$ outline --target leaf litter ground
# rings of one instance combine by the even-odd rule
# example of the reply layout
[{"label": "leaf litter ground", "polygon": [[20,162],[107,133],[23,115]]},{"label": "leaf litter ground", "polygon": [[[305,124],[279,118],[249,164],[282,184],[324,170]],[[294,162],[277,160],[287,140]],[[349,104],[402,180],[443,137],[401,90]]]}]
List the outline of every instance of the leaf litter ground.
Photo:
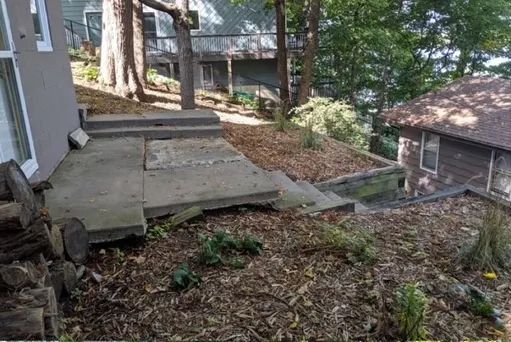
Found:
[{"label": "leaf litter ground", "polygon": [[[203,221],[172,231],[164,238],[122,248],[122,252],[104,246],[95,249],[87,266],[89,271],[80,285],[80,291],[70,300],[66,314],[67,334],[77,339],[156,339],[211,339],[248,341],[273,339],[282,340],[327,340],[333,338],[365,340],[372,339],[396,339],[396,330],[392,320],[395,291],[406,283],[418,283],[428,297],[430,307],[426,324],[429,339],[452,340],[504,337],[497,333],[491,320],[475,316],[453,297],[451,289],[454,283],[471,284],[488,294],[493,304],[505,313],[511,312],[510,276],[501,272],[495,281],[484,280],[481,272],[462,270],[455,262],[458,250],[463,244],[474,239],[484,204],[481,200],[470,197],[461,197],[436,203],[419,205],[374,214],[360,215],[327,212],[318,218],[305,217],[291,211],[280,213],[256,208],[210,212]],[[243,269],[202,266],[199,261],[199,234],[211,235],[219,229],[238,236],[249,234],[259,237],[264,242],[264,252],[259,256],[245,256],[247,266]],[[376,260],[368,264],[352,264],[342,252],[326,248],[320,243],[321,230],[319,224],[341,224],[349,230],[365,230],[375,238]],[[183,263],[202,276],[201,286],[182,293],[172,289],[172,275]],[[101,275],[101,281],[93,280],[92,271]]]}]

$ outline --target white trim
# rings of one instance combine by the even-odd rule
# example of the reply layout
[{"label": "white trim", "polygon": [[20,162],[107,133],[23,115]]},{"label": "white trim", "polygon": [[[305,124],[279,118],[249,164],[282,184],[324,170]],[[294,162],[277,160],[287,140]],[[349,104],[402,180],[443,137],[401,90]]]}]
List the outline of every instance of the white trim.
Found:
[{"label": "white trim", "polygon": [[43,52],[52,52],[53,50],[51,34],[49,23],[49,18],[47,10],[47,5],[46,0],[34,0],[36,7],[38,11],[37,13],[39,17],[41,33],[43,40],[41,41],[37,40],[37,47],[38,51]]},{"label": "white trim", "polygon": [[[86,32],[87,40],[89,41],[91,40],[89,32],[89,25],[87,15],[90,14],[101,14],[102,16],[102,11],[100,10],[84,10],[83,12],[84,28]],[[103,28],[99,29],[102,30],[102,29]]]},{"label": "white trim", "polygon": [[15,47],[12,35],[11,26],[5,0],[0,0],[0,6],[2,6],[2,11],[4,15],[5,25],[7,33],[7,38],[11,46],[12,51],[2,51],[5,53],[10,52],[10,54],[7,58],[12,58],[17,86],[21,104],[22,116],[24,123],[28,140],[31,159],[24,161],[22,168],[27,178],[31,177],[39,167],[38,166],[35,148],[26,104],[23,86],[22,85],[21,78],[16,57],[14,53]]},{"label": "white trim", "polygon": [[[436,134],[430,132],[422,131],[421,151],[420,154],[420,169],[436,175],[437,175],[439,159],[440,145],[440,136]],[[425,134],[430,134],[430,135],[438,138],[438,144],[436,154],[436,158],[435,169],[431,169],[427,167],[423,166],[423,157],[425,142]]]},{"label": "white trim", "polygon": [[494,149],[492,149],[491,152],[491,158],[490,162],[488,179],[487,186],[487,192],[490,193],[491,191],[491,185],[493,178],[493,171],[495,155],[496,154]]}]

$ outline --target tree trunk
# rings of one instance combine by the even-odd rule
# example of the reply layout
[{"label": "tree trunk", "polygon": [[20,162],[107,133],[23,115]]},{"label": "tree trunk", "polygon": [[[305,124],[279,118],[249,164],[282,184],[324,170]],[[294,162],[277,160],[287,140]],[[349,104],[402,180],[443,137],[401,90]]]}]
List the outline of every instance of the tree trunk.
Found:
[{"label": "tree trunk", "polygon": [[302,75],[300,81],[298,100],[299,105],[305,104],[308,100],[310,85],[311,87],[314,71],[314,61],[319,43],[319,22],[320,16],[321,0],[311,0],[307,23],[308,21],[308,27],[307,38],[304,51],[303,66]]},{"label": "tree trunk", "polygon": [[176,37],[178,49],[178,58],[180,74],[181,109],[195,109],[195,96],[193,70],[193,55],[190,28],[189,24],[190,20],[188,13],[189,9],[189,0],[176,0],[175,4],[160,0],[139,0],[145,5],[155,9],[169,14],[173,19],[173,25],[176,32]]},{"label": "tree trunk", "polygon": [[44,320],[44,309],[40,307],[38,308],[31,308],[14,310],[6,312],[0,312],[0,340],[41,340],[45,337]]},{"label": "tree trunk", "polygon": [[138,0],[133,0],[133,34],[134,54],[134,58],[136,73],[139,80],[143,88],[147,88],[147,74],[145,40],[143,7],[142,3]]},{"label": "tree trunk", "polygon": [[279,89],[281,104],[281,109],[287,117],[290,107],[290,95],[289,91],[287,50],[286,19],[286,4],[285,0],[275,0],[274,2],[276,13],[277,46],[277,68],[279,80]]},{"label": "tree trunk", "polygon": [[67,258],[77,264],[84,264],[87,259],[89,252],[89,240],[88,233],[82,221],[76,218],[71,218],[60,221],[54,223],[53,228],[62,232],[64,244],[64,250]]},{"label": "tree trunk", "polygon": [[7,231],[25,229],[31,224],[32,220],[32,214],[25,207],[22,203],[15,203],[11,203],[0,205],[0,231]]},{"label": "tree trunk", "polygon": [[8,233],[4,232],[0,233],[0,263],[10,263],[16,260],[20,260],[32,257],[34,254],[43,253],[44,256],[51,258],[59,258],[63,255],[60,255],[58,249],[54,245],[59,243],[54,241],[55,237],[51,235],[45,223],[41,220],[37,220],[31,226],[24,230],[17,232]]},{"label": "tree trunk", "polygon": [[102,19],[102,39],[101,43],[100,74],[100,82],[104,85],[110,87],[115,87],[115,64],[113,52],[113,32],[114,28],[113,19],[115,15],[114,11],[113,0],[103,0]]}]

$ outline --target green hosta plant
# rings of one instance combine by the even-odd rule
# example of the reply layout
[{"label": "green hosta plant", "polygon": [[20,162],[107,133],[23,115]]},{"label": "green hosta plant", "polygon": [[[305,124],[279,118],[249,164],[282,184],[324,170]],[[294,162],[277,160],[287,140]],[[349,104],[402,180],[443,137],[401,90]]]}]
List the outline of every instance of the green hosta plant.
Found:
[{"label": "green hosta plant", "polygon": [[185,290],[191,288],[191,287],[200,285],[201,281],[201,277],[189,269],[188,265],[182,264],[176,272],[174,273],[173,278],[174,287],[180,290]]},{"label": "green hosta plant", "polygon": [[93,66],[88,66],[83,70],[82,74],[84,78],[88,81],[97,82],[99,78],[100,72],[99,67]]},{"label": "green hosta plant", "polygon": [[424,339],[426,335],[426,331],[424,325],[428,305],[426,296],[419,288],[417,284],[408,284],[397,291],[397,321],[400,335],[404,340],[413,341]]},{"label": "green hosta plant", "polygon": [[310,99],[308,103],[292,110],[292,114],[294,117],[292,121],[297,124],[303,126],[310,126],[313,131],[322,134],[324,134],[357,147],[366,149],[368,146],[368,136],[363,127],[357,120],[357,116],[352,106],[343,101],[335,101],[329,98],[316,97]]},{"label": "green hosta plant", "polygon": [[158,79],[158,75],[157,70],[152,68],[148,68],[146,74],[147,82],[152,85],[156,85]]}]

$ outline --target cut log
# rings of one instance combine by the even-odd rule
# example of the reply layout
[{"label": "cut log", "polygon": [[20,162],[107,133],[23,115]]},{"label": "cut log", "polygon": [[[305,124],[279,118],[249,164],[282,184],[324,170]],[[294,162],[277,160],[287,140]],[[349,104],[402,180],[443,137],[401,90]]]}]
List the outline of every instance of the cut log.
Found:
[{"label": "cut log", "polygon": [[52,281],[53,285],[56,290],[56,294],[58,294],[60,299],[63,293],[70,295],[74,289],[76,285],[77,281],[77,273],[75,265],[71,262],[62,260],[58,260],[53,263],[49,268]]},{"label": "cut log", "polygon": [[38,216],[38,209],[34,193],[25,175],[19,166],[14,160],[10,160],[9,162],[0,164],[0,200],[7,200],[9,201],[14,200],[15,202],[22,203],[33,216]]},{"label": "cut log", "polygon": [[32,308],[43,308],[44,328],[46,337],[58,337],[58,308],[54,290],[51,286],[46,288],[32,289],[24,291],[0,298],[4,308],[10,310],[14,310]]},{"label": "cut log", "polygon": [[21,203],[16,203],[12,202],[7,204],[0,205],[0,231],[5,231],[23,229],[27,228],[32,222],[32,215],[30,211]]},{"label": "cut log", "polygon": [[89,252],[89,240],[88,233],[84,224],[77,218],[70,218],[57,221],[53,223],[53,229],[59,228],[62,232],[64,243],[64,251],[68,259],[77,264],[84,264],[87,259]]},{"label": "cut log", "polygon": [[41,220],[36,220],[31,226],[24,230],[17,232],[0,232],[0,263],[10,263],[17,260],[27,259],[37,254],[42,253],[45,257],[52,258],[59,257],[58,251],[55,248],[53,239],[45,223]]},{"label": "cut log", "polygon": [[45,207],[46,203],[45,191],[51,189],[53,189],[53,185],[48,181],[42,181],[37,183],[33,183],[31,186],[34,193],[35,199],[39,210]]},{"label": "cut log", "polygon": [[55,256],[59,258],[63,258],[64,256],[64,243],[61,231],[59,228],[54,226],[50,231],[50,233],[52,240],[52,244],[56,253]]},{"label": "cut log", "polygon": [[45,337],[44,322],[44,309],[40,307],[38,308],[31,308],[21,309],[4,312],[0,312],[0,340],[36,340],[34,339],[40,340]]},{"label": "cut log", "polygon": [[10,290],[14,290],[23,288],[27,287],[34,288],[39,286],[42,276],[40,272],[36,268],[32,262],[28,261],[23,263],[14,263],[10,265],[0,265],[0,287],[9,289]]},{"label": "cut log", "polygon": [[175,215],[171,218],[171,222],[172,226],[176,227],[183,223],[203,216],[203,213],[201,208],[197,206],[194,206],[182,211]]}]

